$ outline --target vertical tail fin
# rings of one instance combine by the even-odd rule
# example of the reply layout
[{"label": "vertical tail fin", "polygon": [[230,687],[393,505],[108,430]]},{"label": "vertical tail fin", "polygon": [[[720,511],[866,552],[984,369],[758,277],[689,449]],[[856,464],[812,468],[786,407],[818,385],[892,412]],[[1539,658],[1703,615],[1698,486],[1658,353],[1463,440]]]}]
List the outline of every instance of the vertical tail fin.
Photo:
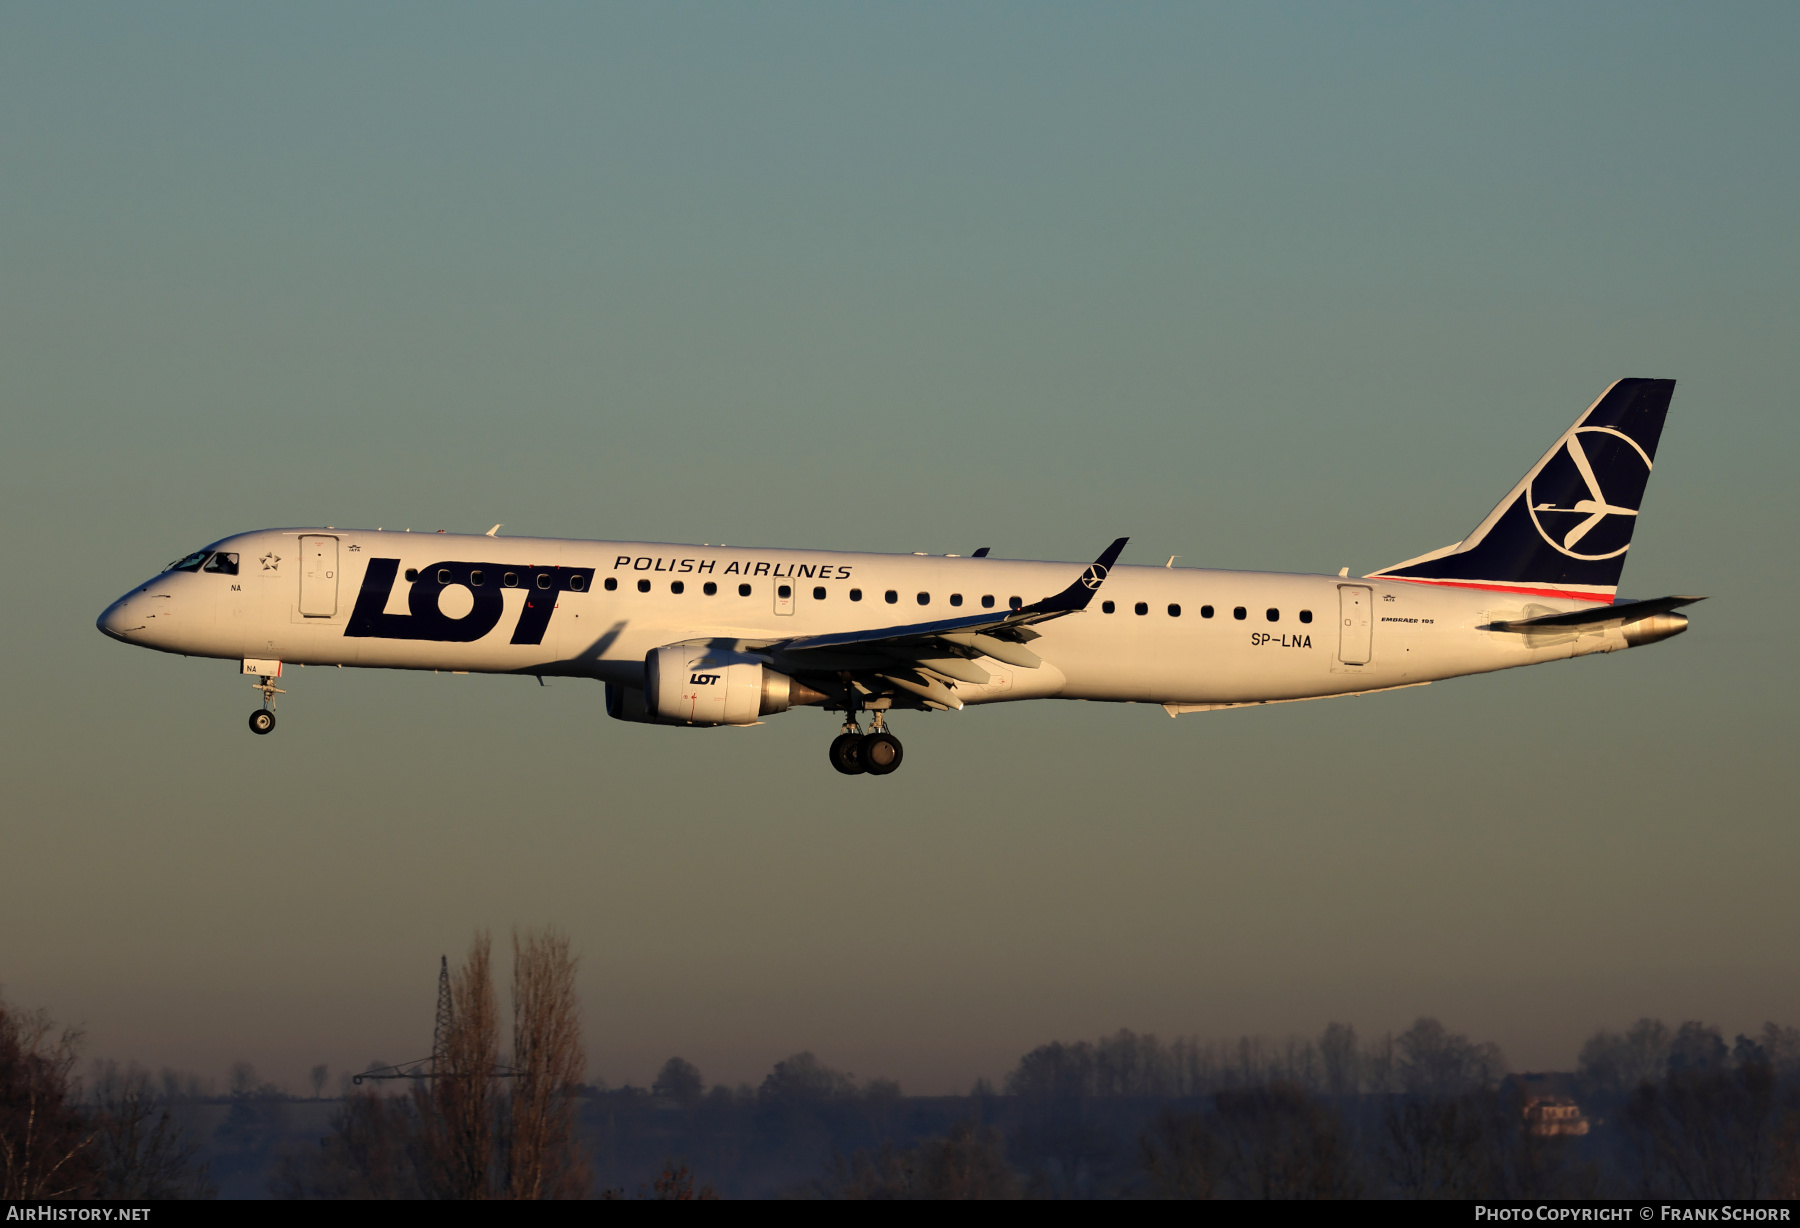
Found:
[{"label": "vertical tail fin", "polygon": [[1370,574],[1370,578],[1386,578],[1610,603],[1614,598],[1675,385],[1673,380],[1626,378],[1609,387],[1463,542]]}]

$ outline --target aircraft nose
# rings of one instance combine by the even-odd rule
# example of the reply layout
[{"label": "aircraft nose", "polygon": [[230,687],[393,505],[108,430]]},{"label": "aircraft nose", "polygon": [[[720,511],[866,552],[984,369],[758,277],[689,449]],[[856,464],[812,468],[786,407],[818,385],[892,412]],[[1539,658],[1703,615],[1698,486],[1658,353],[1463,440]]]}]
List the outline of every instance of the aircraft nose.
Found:
[{"label": "aircraft nose", "polygon": [[143,630],[146,621],[133,600],[135,593],[118,599],[104,611],[96,621],[97,628],[104,634],[119,641],[128,643],[132,642],[132,633]]}]

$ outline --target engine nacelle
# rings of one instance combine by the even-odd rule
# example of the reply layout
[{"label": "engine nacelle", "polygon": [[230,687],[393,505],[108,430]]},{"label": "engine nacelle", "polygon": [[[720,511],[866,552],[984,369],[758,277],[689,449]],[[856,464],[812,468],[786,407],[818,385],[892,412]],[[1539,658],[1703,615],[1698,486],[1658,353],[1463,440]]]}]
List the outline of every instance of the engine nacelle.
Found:
[{"label": "engine nacelle", "polygon": [[[769,668],[751,656],[715,648],[704,641],[690,641],[656,648],[646,655],[642,716],[627,715],[632,705],[622,697],[618,717],[662,723],[709,726],[754,724],[761,716],[785,711],[793,704],[819,703],[827,697]],[[614,707],[609,687],[609,713]]]}]

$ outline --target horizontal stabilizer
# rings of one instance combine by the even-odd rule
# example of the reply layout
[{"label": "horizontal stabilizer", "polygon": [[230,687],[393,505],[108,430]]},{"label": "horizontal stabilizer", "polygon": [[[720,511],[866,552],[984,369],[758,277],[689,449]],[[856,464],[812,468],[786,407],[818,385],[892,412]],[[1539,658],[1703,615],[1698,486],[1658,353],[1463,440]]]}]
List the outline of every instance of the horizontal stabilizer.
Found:
[{"label": "horizontal stabilizer", "polygon": [[1597,630],[1627,625],[1707,599],[1703,596],[1669,596],[1661,598],[1602,606],[1565,613],[1487,624],[1486,630],[1520,632],[1559,629],[1576,629]]}]

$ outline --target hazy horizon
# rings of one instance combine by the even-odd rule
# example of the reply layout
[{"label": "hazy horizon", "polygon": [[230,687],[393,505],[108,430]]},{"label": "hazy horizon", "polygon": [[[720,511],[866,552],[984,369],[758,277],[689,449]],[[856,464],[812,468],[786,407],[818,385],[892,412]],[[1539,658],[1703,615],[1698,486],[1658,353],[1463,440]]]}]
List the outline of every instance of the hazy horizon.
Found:
[{"label": "hazy horizon", "polygon": [[[1316,1035],[1333,1019],[1375,1036],[1426,1015],[1503,1049],[1516,1069],[1568,1068],[1583,1037],[1648,1015],[1742,1032],[1800,1020],[1792,785],[1794,643],[1767,620],[1794,605],[1797,94],[1792,6],[1237,7],[429,6],[171,6],[0,10],[0,497],[16,594],[3,615],[0,993],[88,1028],[90,1055],[213,1073],[242,1058],[298,1092],[310,1067],[414,1059],[428,1051],[439,954],[459,957],[475,929],[557,924],[573,938],[593,1076],[643,1086],[670,1055],[735,1085],[795,1052],[926,1095],[998,1079],[1033,1045],[1111,1033]],[[1159,707],[1042,703],[897,718],[907,766],[885,779],[839,778],[824,759],[833,721],[798,709],[751,730],[654,730],[608,720],[598,684],[375,671],[290,670],[273,737],[244,728],[255,698],[232,664],[135,651],[95,632],[99,611],[173,558],[234,531],[295,523],[800,546],[1084,560],[1128,534],[1127,562],[1361,574],[1460,539],[1610,381],[1626,375],[1679,380],[1621,592],[1710,594],[1681,638],[1630,652],[1353,699],[1168,718]]]}]

